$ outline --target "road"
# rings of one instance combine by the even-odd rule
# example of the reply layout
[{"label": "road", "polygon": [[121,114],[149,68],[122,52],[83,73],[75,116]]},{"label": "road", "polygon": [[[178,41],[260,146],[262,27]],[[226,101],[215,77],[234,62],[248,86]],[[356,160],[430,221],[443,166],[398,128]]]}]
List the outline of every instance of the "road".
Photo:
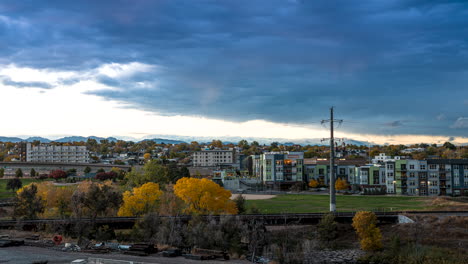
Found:
[{"label": "road", "polygon": [[[166,258],[153,255],[154,256],[142,257],[125,255],[118,253],[98,254],[75,252],[63,252],[52,249],[26,246],[22,246],[18,247],[14,247],[0,248],[0,263],[17,264],[30,264],[37,261],[43,261],[47,260],[49,264],[68,264],[72,261],[78,259],[98,258],[107,259],[131,261],[156,264],[175,264],[179,263],[184,264],[197,263],[201,263],[200,261],[192,260],[188,260],[182,257],[172,258]],[[251,262],[243,260],[231,260],[229,261],[203,261],[203,263],[210,264],[232,263],[239,264],[246,264]]]}]

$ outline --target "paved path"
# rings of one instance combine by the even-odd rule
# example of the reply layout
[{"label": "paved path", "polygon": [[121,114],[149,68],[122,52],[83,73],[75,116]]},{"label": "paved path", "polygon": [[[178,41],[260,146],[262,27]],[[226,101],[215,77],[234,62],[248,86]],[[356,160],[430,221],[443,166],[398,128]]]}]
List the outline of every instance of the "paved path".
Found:
[{"label": "paved path", "polygon": [[[274,195],[258,194],[242,194],[246,200],[259,200],[270,199],[275,197],[278,195]],[[232,194],[231,199],[235,199],[236,197],[240,195],[241,194]]]}]

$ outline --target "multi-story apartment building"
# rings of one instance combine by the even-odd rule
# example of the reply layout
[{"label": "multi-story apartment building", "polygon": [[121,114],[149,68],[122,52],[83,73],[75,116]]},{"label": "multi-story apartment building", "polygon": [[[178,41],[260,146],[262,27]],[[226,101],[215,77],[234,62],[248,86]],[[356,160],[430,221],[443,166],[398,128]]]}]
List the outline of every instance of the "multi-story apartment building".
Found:
[{"label": "multi-story apartment building", "polygon": [[220,149],[216,149],[212,150],[207,149],[207,150],[198,151],[193,153],[192,158],[194,168],[195,167],[207,167],[228,166],[232,166],[235,162],[236,156],[235,158],[235,153],[234,149],[224,150]]},{"label": "multi-story apartment building", "polygon": [[[431,181],[430,185],[434,188],[437,186],[439,190],[439,195],[468,195],[468,159],[428,159],[427,163],[429,167],[429,175],[428,181]],[[430,176],[437,175],[438,173],[438,178]]]},{"label": "multi-story apartment building", "polygon": [[43,162],[66,163],[89,163],[89,154],[86,146],[59,146],[42,144],[38,146],[32,146],[29,142],[26,147],[26,162]]},{"label": "multi-story apartment building", "polygon": [[261,178],[263,183],[272,187],[281,188],[285,188],[297,182],[304,182],[303,174],[303,152],[265,152],[267,153],[252,156],[253,162],[253,175]]},{"label": "multi-story apartment building", "polygon": [[[317,180],[320,184],[325,185],[329,185],[330,173],[330,161],[327,159],[304,159],[304,176],[306,183],[313,179]],[[360,166],[365,164],[365,161],[357,159],[356,160],[336,159],[335,162],[335,174],[337,178],[346,179],[349,183],[353,183],[355,179],[355,170],[356,166]]]}]

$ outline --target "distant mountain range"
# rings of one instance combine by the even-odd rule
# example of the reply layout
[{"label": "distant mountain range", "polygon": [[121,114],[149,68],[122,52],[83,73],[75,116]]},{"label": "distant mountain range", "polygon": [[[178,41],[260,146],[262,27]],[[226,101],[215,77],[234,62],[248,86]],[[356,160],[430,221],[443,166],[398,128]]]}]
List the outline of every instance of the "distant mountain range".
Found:
[{"label": "distant mountain range", "polygon": [[[156,143],[173,144],[188,143],[193,141],[197,141],[201,144],[209,144],[214,139],[218,139],[227,144],[231,143],[236,144],[241,140],[246,139],[250,144],[252,141],[256,141],[262,144],[269,144],[273,142],[277,142],[284,145],[328,145],[328,142],[322,142],[321,139],[316,138],[308,139],[298,139],[293,141],[282,138],[252,138],[230,137],[195,137],[187,136],[165,135],[151,135],[153,136],[148,136],[142,139],[128,140],[128,139],[124,141],[128,141],[140,142],[145,141],[153,141]],[[58,142],[62,143],[71,142],[78,142],[83,141],[85,142],[89,139],[94,139],[99,142],[102,140],[107,140],[110,142],[115,142],[122,139],[118,139],[121,137],[106,137],[108,138],[92,136],[87,137],[79,136],[68,136],[52,140],[44,137],[30,137],[26,138],[14,137],[0,137],[0,142],[11,142],[15,143],[23,141],[32,142],[36,140],[40,141],[42,143]],[[358,141],[350,139],[345,139],[345,144],[364,145],[373,144],[371,143],[362,141]]]}]

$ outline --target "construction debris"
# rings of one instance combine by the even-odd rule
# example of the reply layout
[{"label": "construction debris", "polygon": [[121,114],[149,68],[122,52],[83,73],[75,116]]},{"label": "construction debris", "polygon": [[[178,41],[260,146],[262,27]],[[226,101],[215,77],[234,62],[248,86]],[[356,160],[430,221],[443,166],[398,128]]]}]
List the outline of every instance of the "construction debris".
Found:
[{"label": "construction debris", "polygon": [[157,248],[154,247],[154,244],[139,243],[131,245],[128,251],[124,251],[124,254],[139,256],[147,256],[150,254],[157,253]]}]

